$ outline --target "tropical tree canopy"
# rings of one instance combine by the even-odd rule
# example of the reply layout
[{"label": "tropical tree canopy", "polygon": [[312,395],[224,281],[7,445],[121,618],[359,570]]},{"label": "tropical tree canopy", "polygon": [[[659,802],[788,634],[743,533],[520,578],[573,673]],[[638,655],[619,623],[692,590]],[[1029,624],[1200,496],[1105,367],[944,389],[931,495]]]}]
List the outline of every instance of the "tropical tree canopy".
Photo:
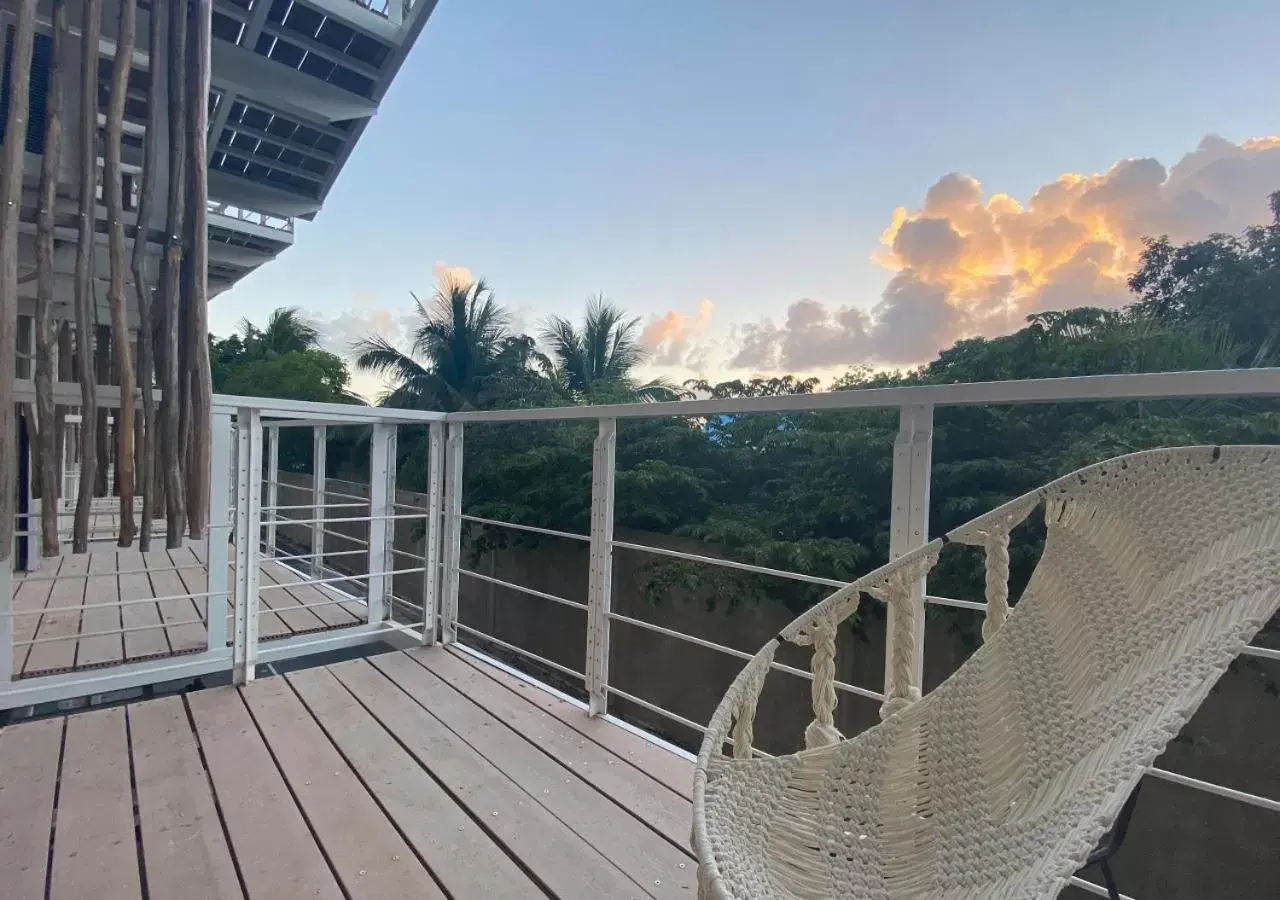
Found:
[{"label": "tropical tree canopy", "polygon": [[247,353],[257,358],[270,359],[289,352],[310,350],[320,348],[320,331],[314,323],[305,317],[298,307],[277,308],[270,314],[265,328],[260,330],[246,318],[240,321],[241,340]]},{"label": "tropical tree canopy", "polygon": [[656,401],[678,399],[687,393],[669,382],[660,379],[638,385],[633,376],[634,370],[648,360],[650,354],[639,342],[640,319],[630,317],[601,293],[588,299],[582,327],[560,316],[549,317],[540,335],[555,361],[548,375],[575,398],[586,399],[632,394],[635,399]]},{"label": "tropical tree canopy", "polygon": [[425,303],[412,294],[418,319],[411,336],[409,352],[404,352],[383,335],[372,335],[353,343],[357,369],[387,378],[391,384],[379,401],[388,406],[452,411],[484,405],[487,395],[494,390],[504,374],[510,374],[528,364],[521,345],[509,331],[507,312],[498,305],[491,290],[483,279],[472,282],[447,277],[440,282],[430,303]]}]

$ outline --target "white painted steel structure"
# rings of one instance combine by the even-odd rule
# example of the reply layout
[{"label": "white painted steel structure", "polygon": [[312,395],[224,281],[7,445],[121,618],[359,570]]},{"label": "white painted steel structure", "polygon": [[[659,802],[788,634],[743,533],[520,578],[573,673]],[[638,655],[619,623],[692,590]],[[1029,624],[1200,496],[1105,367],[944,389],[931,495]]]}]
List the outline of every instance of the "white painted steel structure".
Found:
[{"label": "white painted steel structure", "polygon": [[[699,732],[705,727],[609,683],[610,634],[614,623],[645,630],[744,660],[751,654],[611,610],[612,552],[625,549],[835,588],[845,584],[837,580],[615,539],[613,525],[617,423],[619,419],[814,410],[897,409],[900,429],[893,450],[890,553],[895,557],[927,542],[934,410],[945,406],[1223,397],[1280,398],[1280,368],[1074,378],[893,388],[777,397],[449,414],[224,396],[214,397],[213,496],[229,497],[233,430],[236,436],[234,565],[227,576],[227,543],[211,541],[207,598],[210,605],[208,646],[200,653],[27,678],[11,677],[14,614],[8,574],[0,588],[0,708],[13,708],[229,671],[239,681],[252,680],[256,665],[380,641],[467,643],[471,638],[528,659],[581,683],[591,716],[609,716],[610,694]],[[590,534],[581,534],[464,514],[463,475],[465,430],[492,422],[597,420],[599,430],[593,447]],[[585,671],[580,672],[459,621],[459,587],[464,576],[587,612]],[[342,586],[363,586],[367,620],[351,626],[267,641],[256,631],[263,597],[276,587],[259,583],[256,567],[277,525],[306,526],[313,539],[311,552],[275,556],[278,561],[299,564],[328,598],[317,604],[352,602]],[[468,569],[461,557],[463,531],[468,523],[588,542],[590,550],[586,604]],[[329,426],[361,424],[370,428],[371,487],[368,497],[332,491],[325,486],[325,440]],[[267,503],[261,497],[264,434],[274,448],[282,429],[310,428],[316,460],[308,503],[279,505],[277,451],[268,450]],[[396,428],[401,425],[429,426],[426,506],[408,511],[395,502]],[[1280,800],[1153,768],[1156,778],[1278,813]],[[324,568],[326,536],[351,542],[362,549],[344,552],[367,559],[367,574],[343,575]],[[425,556],[391,549],[395,522],[417,519],[424,523]],[[406,603],[391,590],[394,576],[423,575],[423,604]],[[983,603],[931,595],[922,583],[916,601],[983,612]],[[891,674],[886,670],[886,685],[873,687],[836,683],[840,691],[881,702]],[[219,627],[233,577],[235,601],[231,647]],[[368,540],[331,530],[338,523],[368,523]],[[213,510],[211,533],[226,533],[231,521],[226,509]],[[1251,646],[1250,655],[1280,661],[1280,650]],[[811,673],[779,662],[772,667],[807,680]],[[118,404],[118,392],[100,388],[103,406]],[[348,501],[331,517],[324,506],[333,497]],[[923,664],[923,628],[914,651],[917,669]],[[31,382],[17,382],[19,400],[33,395]],[[395,616],[407,608],[416,612],[412,622]],[[302,510],[303,517],[280,517],[285,510]],[[412,564],[397,568],[397,556],[409,557]]]}]

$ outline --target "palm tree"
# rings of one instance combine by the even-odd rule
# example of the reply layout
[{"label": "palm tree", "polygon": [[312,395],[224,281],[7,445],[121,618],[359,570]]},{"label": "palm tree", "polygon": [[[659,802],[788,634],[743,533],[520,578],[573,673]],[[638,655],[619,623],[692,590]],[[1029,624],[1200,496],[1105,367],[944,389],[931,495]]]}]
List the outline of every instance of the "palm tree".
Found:
[{"label": "palm tree", "polygon": [[421,321],[414,330],[409,354],[402,351],[382,335],[372,335],[353,343],[357,369],[390,378],[392,384],[380,400],[381,405],[451,411],[480,405],[486,384],[511,357],[508,318],[483,279],[471,282],[448,279],[440,283],[429,306],[412,294]]},{"label": "palm tree", "polygon": [[299,307],[283,307],[275,310],[270,314],[266,327],[260,330],[246,318],[241,319],[239,327],[247,354],[257,358],[272,359],[284,353],[314,349],[320,347],[320,332],[316,325],[305,317]]},{"label": "palm tree", "polygon": [[638,339],[640,318],[628,318],[621,308],[600,294],[588,299],[586,313],[581,329],[566,319],[554,315],[547,321],[540,335],[556,361],[550,376],[573,395],[587,396],[621,392],[645,401],[677,400],[688,394],[666,379],[656,379],[641,385],[635,383],[631,372],[646,361],[649,355]]}]

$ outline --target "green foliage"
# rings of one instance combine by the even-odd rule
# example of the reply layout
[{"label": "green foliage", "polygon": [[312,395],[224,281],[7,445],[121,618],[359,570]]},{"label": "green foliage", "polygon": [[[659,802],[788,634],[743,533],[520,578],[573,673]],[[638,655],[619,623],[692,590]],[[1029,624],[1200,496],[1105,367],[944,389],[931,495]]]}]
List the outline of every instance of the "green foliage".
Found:
[{"label": "green foliage", "polygon": [[[616,525],[666,535],[672,543],[753,564],[846,582],[888,559],[892,450],[899,426],[896,409],[767,413],[619,420],[617,447]],[[1125,311],[1087,308],[1037,313],[1014,335],[961,340],[926,365],[906,372],[849,371],[830,390],[855,391],[898,386],[1275,365],[1280,356],[1280,192],[1272,197],[1276,223],[1177,247],[1164,238],[1151,241],[1131,282],[1136,303]],[[635,382],[638,322],[601,297],[590,300],[582,325],[553,317],[542,334],[551,357],[543,356],[529,336],[510,334],[503,312],[483,283],[444,286],[430,307],[418,303],[421,320],[409,355],[377,337],[361,343],[359,365],[394,379],[384,403],[445,410],[614,402],[675,396]],[[1077,467],[1131,451],[1188,443],[1280,443],[1280,407],[1276,402],[1217,400],[941,408],[935,414],[930,524],[934,536]],[[466,430],[465,510],[479,516],[580,533],[588,531],[594,421],[470,425]],[[656,604],[677,596],[729,607],[769,599],[803,610],[830,588],[656,557],[645,571],[644,592]],[[313,397],[345,388],[343,373],[306,353],[244,361],[268,341],[248,330],[214,345],[214,369],[232,391]],[[981,555],[971,548],[948,547],[929,583],[933,593],[980,600],[983,578]],[[694,396],[727,399],[812,393],[819,381],[785,377],[685,384]],[[1038,558],[1044,526],[1032,520],[1017,536],[1010,550],[1015,598]],[[423,437],[405,434],[401,440],[401,486],[419,491],[425,486],[426,452]],[[476,553],[512,540],[545,540],[477,526],[470,534]],[[977,617],[963,610],[932,610],[976,642]]]}]

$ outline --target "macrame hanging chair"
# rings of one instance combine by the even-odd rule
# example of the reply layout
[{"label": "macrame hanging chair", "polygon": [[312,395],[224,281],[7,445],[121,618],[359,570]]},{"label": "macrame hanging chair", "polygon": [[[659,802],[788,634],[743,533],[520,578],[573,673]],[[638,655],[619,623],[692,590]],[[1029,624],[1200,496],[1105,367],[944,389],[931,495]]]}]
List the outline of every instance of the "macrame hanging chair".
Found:
[{"label": "macrame hanging chair", "polygon": [[[1280,446],[1178,448],[1137,453],[1086,468],[1023,496],[874,571],[801,615],[745,665],[713,715],[695,770],[693,837],[701,898],[971,898],[1055,898],[1109,828],[1146,769],[1186,723],[1225,669],[1280,607]],[[910,590],[933,567],[946,541],[977,545],[985,550],[987,609],[983,646],[944,683],[921,700],[914,674],[915,632],[923,627]],[[886,600],[892,612],[892,672],[881,724],[845,740],[833,725],[835,634],[865,593]],[[806,731],[804,751],[758,759],[751,749],[755,705],[781,640],[813,647],[813,722]],[[1047,533],[1043,554],[1016,608],[1008,609],[1009,532],[1043,503]]]}]

